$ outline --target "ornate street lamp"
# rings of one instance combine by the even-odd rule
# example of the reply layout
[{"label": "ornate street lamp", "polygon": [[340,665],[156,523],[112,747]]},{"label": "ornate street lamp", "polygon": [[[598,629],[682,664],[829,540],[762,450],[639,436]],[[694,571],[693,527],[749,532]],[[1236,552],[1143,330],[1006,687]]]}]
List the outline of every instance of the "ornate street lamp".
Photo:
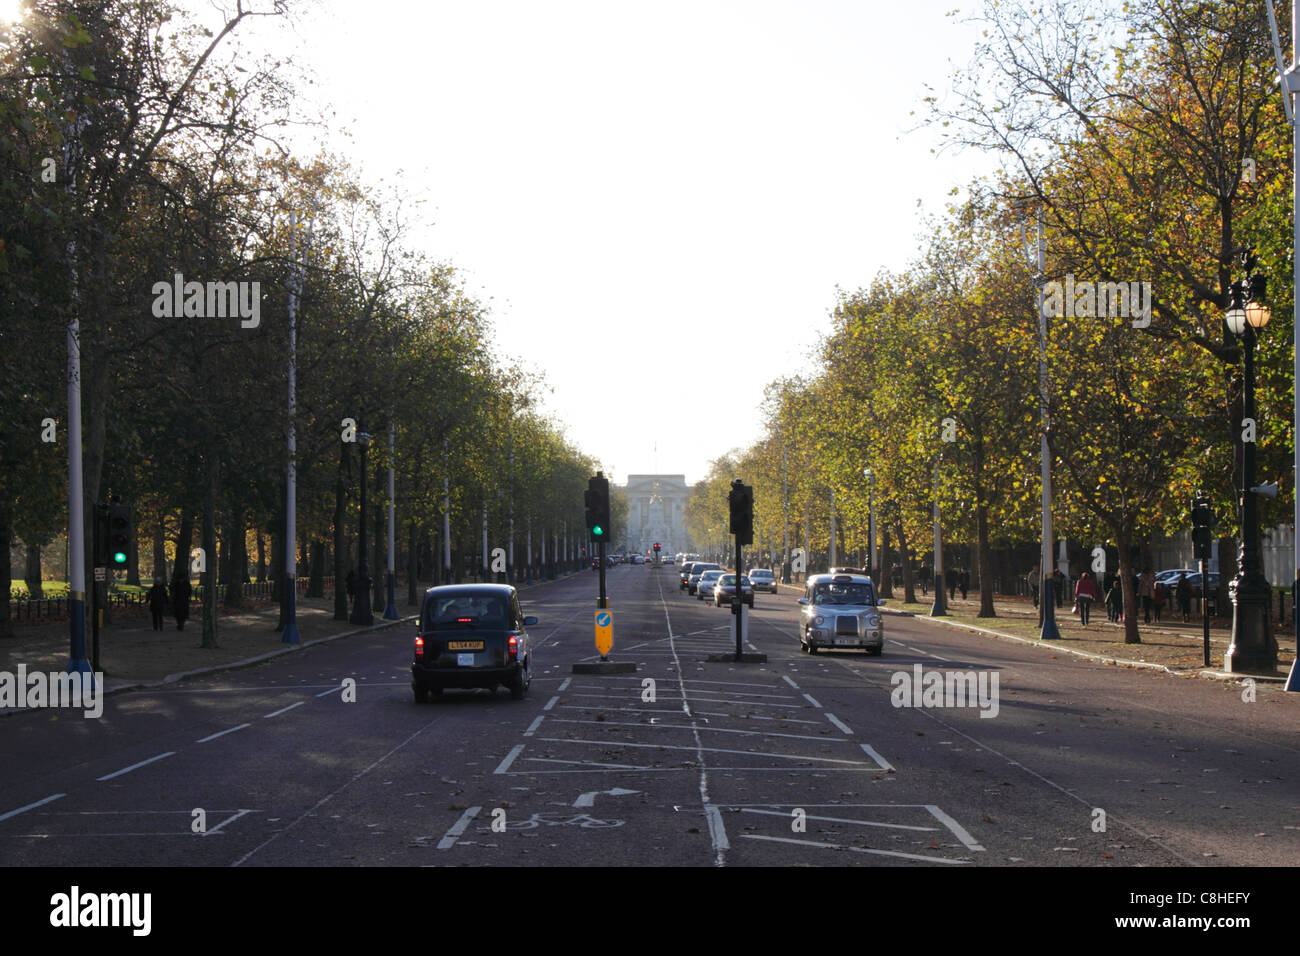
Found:
[{"label": "ornate street lamp", "polygon": [[[1274,673],[1277,662],[1277,644],[1270,627],[1271,586],[1262,573],[1258,539],[1258,512],[1256,476],[1255,425],[1255,380],[1254,353],[1257,331],[1269,322],[1270,311],[1264,303],[1265,277],[1252,275],[1232,285],[1230,306],[1225,315],[1228,330],[1242,339],[1244,358],[1242,421],[1233,423],[1233,428],[1242,430],[1242,449],[1238,504],[1240,523],[1240,544],[1237,574],[1228,587],[1234,607],[1231,644],[1225,656],[1225,671]],[[1246,272],[1253,267],[1254,259],[1248,254],[1245,259]]]},{"label": "ornate street lamp", "polygon": [[371,437],[367,432],[359,432],[356,437],[360,453],[360,505],[358,550],[359,554],[354,604],[350,619],[351,624],[362,626],[370,626],[374,620],[371,605],[371,580],[368,572],[366,515],[367,503],[366,468],[366,454],[370,445]]}]

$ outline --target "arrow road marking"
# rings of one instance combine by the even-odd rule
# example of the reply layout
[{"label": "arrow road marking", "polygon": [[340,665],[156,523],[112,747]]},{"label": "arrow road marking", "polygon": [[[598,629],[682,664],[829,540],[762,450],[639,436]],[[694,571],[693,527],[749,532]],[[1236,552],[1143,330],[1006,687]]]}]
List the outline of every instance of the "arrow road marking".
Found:
[{"label": "arrow road marking", "polygon": [[588,808],[594,806],[594,801],[596,796],[601,793],[613,796],[638,794],[639,791],[623,789],[616,787],[612,789],[604,791],[594,791],[581,794],[573,804],[573,808]]}]

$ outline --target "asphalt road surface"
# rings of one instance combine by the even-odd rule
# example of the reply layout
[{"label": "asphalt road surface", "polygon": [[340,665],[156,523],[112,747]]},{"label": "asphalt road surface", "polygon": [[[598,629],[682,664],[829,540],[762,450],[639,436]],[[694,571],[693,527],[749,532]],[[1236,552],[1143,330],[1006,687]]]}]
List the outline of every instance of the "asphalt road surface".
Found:
[{"label": "asphalt road surface", "polygon": [[[534,681],[528,698],[514,702],[507,691],[453,691],[419,706],[410,691],[411,622],[336,641],[252,667],[106,698],[102,719],[45,710],[0,721],[0,861],[10,866],[556,865],[789,866],[850,865],[926,867],[1291,864],[1300,848],[1296,696],[1262,684],[1247,701],[1240,685],[1120,669],[898,616],[887,616],[883,657],[847,651],[800,653],[794,593],[759,594],[745,648],[768,654],[767,664],[707,663],[706,654],[734,649],[731,614],[679,593],[674,569],[624,565],[608,571],[617,661],[636,661],[635,675],[575,676],[572,664],[593,658],[594,573],[579,574],[522,592],[525,613],[536,615]],[[997,706],[897,706],[893,676],[915,668],[997,678]],[[355,701],[343,699],[348,678],[356,683]]]}]

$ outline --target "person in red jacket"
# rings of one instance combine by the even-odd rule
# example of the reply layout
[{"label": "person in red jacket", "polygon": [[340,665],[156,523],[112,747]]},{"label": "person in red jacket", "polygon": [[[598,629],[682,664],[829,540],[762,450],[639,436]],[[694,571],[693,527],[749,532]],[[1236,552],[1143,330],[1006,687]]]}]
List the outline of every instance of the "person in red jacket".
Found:
[{"label": "person in red jacket", "polygon": [[1097,585],[1090,570],[1084,570],[1076,586],[1076,600],[1082,625],[1087,627],[1090,607],[1093,601],[1099,597]]}]

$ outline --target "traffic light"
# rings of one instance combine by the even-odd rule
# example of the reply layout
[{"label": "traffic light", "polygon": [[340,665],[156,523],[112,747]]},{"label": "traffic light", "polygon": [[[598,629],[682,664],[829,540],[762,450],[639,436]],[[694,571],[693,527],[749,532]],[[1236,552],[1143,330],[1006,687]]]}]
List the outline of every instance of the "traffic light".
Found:
[{"label": "traffic light", "polygon": [[1210,508],[1210,502],[1207,496],[1201,495],[1192,500],[1192,536],[1194,548],[1194,559],[1209,559],[1211,555],[1213,517]]},{"label": "traffic light", "polygon": [[730,512],[729,532],[737,536],[740,546],[751,544],[753,539],[753,488],[744,484],[739,478],[732,482],[732,489],[728,497]]},{"label": "traffic light", "polygon": [[657,556],[660,551],[662,546],[658,543],[653,544],[653,549]]},{"label": "traffic light", "polygon": [[131,510],[129,506],[118,504],[109,504],[107,511],[108,532],[107,537],[107,563],[110,567],[123,568],[127,565],[129,557],[129,545],[132,537]]},{"label": "traffic light", "polygon": [[586,525],[593,540],[600,541],[608,540],[610,521],[610,499],[608,479],[600,473],[589,479],[588,489],[584,494],[584,502],[586,510]]}]

